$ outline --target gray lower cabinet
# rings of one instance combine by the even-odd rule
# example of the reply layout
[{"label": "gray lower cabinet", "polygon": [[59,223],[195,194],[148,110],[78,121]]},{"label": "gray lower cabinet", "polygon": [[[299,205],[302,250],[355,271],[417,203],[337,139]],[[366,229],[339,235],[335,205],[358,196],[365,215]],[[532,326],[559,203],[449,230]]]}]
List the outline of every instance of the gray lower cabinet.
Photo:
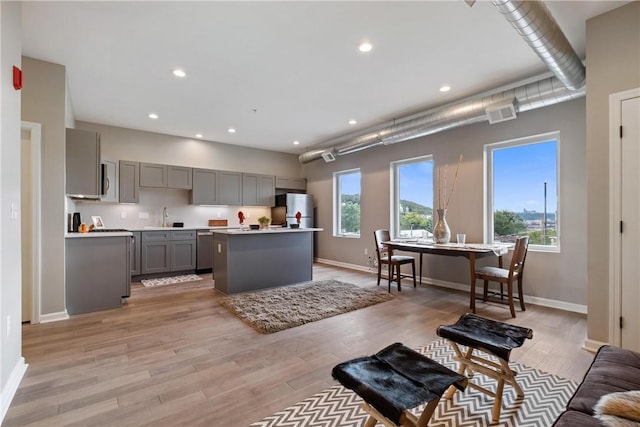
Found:
[{"label": "gray lower cabinet", "polygon": [[119,203],[139,203],[139,162],[119,160]]},{"label": "gray lower cabinet", "polygon": [[168,272],[171,270],[170,235],[171,231],[165,231],[141,232],[141,274],[148,274]]},{"label": "gray lower cabinet", "polygon": [[171,231],[171,271],[195,270],[196,266],[196,230],[186,230],[182,231]]},{"label": "gray lower cabinet", "polygon": [[179,271],[192,270],[196,270],[196,230],[168,230],[166,231],[145,231],[141,232],[140,268],[140,273],[131,272],[132,275],[141,274],[141,275]]},{"label": "gray lower cabinet", "polygon": [[122,297],[128,297],[130,293],[130,236],[118,236],[116,237],[88,237],[66,238],[65,243],[66,260],[65,287],[66,306],[68,314],[75,314],[86,313],[100,310],[121,307]]},{"label": "gray lower cabinet", "polygon": [[132,232],[131,245],[131,276],[141,275],[141,232]]}]

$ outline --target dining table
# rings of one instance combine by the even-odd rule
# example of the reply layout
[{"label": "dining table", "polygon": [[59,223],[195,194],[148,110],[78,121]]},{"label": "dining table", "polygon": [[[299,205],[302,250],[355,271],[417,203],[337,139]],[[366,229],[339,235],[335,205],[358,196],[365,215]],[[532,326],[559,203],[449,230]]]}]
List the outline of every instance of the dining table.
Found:
[{"label": "dining table", "polygon": [[492,243],[488,244],[480,243],[468,243],[464,244],[452,243],[445,243],[441,244],[426,240],[396,239],[382,242],[390,251],[397,250],[407,252],[420,253],[419,264],[419,281],[422,285],[422,276],[423,254],[437,255],[459,257],[464,257],[468,259],[470,272],[470,308],[475,314],[475,263],[476,259],[494,256],[498,258],[498,267],[503,268],[502,256],[507,253],[511,245],[503,243]]}]

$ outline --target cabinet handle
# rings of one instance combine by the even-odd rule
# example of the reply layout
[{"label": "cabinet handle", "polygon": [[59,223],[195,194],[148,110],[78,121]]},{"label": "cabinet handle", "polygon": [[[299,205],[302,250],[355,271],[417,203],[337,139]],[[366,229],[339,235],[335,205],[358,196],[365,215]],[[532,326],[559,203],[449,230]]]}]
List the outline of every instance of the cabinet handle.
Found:
[{"label": "cabinet handle", "polygon": [[105,179],[106,185],[105,192],[108,192],[110,187],[110,182],[109,177],[106,177]]}]

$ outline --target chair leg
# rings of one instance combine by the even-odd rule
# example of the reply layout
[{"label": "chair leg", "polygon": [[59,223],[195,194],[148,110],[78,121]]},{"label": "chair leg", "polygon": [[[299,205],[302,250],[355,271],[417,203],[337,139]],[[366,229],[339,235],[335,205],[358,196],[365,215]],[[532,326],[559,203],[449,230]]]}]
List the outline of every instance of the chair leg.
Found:
[{"label": "chair leg", "polygon": [[488,298],[488,280],[485,279],[483,282],[484,282],[483,291],[483,301],[486,302]]},{"label": "chair leg", "polygon": [[522,275],[518,275],[518,292],[520,303],[521,308],[523,312],[526,311],[525,305],[523,297],[523,284]]},{"label": "chair leg", "polygon": [[504,289],[503,284],[504,283],[500,282],[500,297],[502,301],[504,298]]},{"label": "chair leg", "polygon": [[380,285],[381,273],[382,264],[379,260],[378,264],[378,268],[377,283],[378,287]]},{"label": "chair leg", "polygon": [[511,314],[514,319],[516,317],[513,300],[513,284],[510,280],[507,284],[508,300]]},{"label": "chair leg", "polygon": [[391,285],[393,270],[393,266],[390,262],[388,265],[388,291],[390,294],[391,290]]},{"label": "chair leg", "polygon": [[414,287],[415,288],[417,287],[416,278],[416,273],[415,262],[412,262],[413,281]]},{"label": "chair leg", "polygon": [[397,266],[396,264],[397,276],[398,290],[400,293],[401,289],[401,266],[399,263]]}]

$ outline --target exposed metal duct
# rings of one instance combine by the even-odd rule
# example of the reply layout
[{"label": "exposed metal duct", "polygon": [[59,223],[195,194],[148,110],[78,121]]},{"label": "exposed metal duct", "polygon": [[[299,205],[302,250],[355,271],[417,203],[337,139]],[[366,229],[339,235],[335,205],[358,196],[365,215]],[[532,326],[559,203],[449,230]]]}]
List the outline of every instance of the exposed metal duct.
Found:
[{"label": "exposed metal duct", "polygon": [[373,129],[357,137],[325,149],[318,149],[301,154],[298,159],[303,164],[325,157],[322,155],[329,152],[333,156],[341,156],[380,145],[393,144],[463,126],[486,121],[493,110],[504,107],[505,103],[512,102],[513,112],[523,112],[552,105],[584,96],[585,69],[582,63],[544,4],[536,0],[518,1],[492,0],[493,4],[499,9],[556,76],[525,84],[512,89],[500,91],[445,107],[431,109],[419,114],[402,119],[391,125],[378,129]]},{"label": "exposed metal duct", "polygon": [[521,36],[545,63],[555,76],[563,82],[566,87],[572,90],[578,90],[584,87],[586,74],[584,65],[549,11],[543,1],[525,0],[491,0],[493,4],[511,24]]}]

